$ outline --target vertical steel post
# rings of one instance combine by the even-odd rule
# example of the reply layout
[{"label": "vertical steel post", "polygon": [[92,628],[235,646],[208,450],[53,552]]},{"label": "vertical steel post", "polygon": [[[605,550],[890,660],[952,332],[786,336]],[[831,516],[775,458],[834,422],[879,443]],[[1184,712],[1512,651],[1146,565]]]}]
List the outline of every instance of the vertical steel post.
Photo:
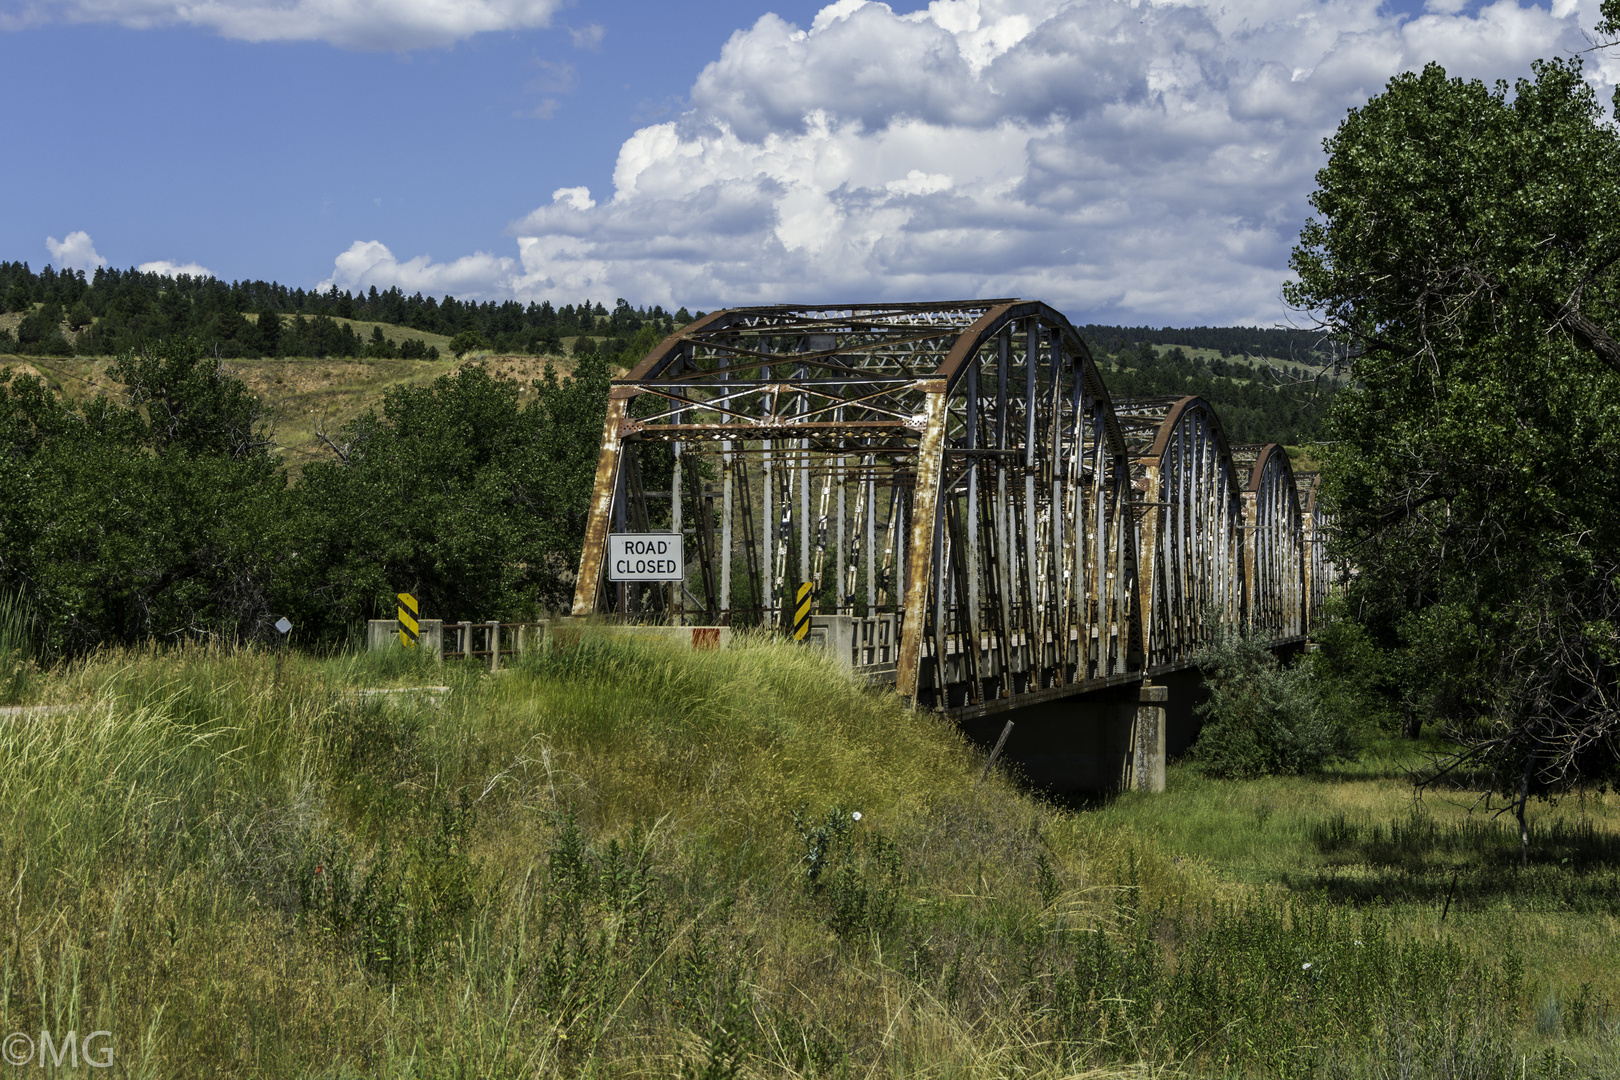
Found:
[{"label": "vertical steel post", "polygon": [[1255,629],[1258,605],[1256,591],[1259,584],[1257,569],[1258,550],[1260,546],[1259,498],[1258,492],[1245,490],[1241,495],[1243,514],[1242,524],[1243,546],[1243,590],[1240,621],[1244,628],[1252,633]]},{"label": "vertical steel post", "polygon": [[1313,565],[1314,544],[1314,515],[1305,514],[1302,506],[1302,539],[1303,555],[1302,562],[1304,606],[1304,617],[1302,621],[1302,633],[1308,637],[1312,630],[1313,619],[1316,614],[1313,603],[1315,595],[1313,585],[1314,574],[1316,569]]},{"label": "vertical steel post", "polygon": [[[836,505],[835,566],[835,614],[853,614],[846,611],[844,582],[846,563],[846,488],[847,478],[842,437],[839,441],[840,452],[836,459],[836,476],[837,482]],[[841,407],[837,414],[839,421],[843,420],[843,411]]]},{"label": "vertical steel post", "polygon": [[865,505],[865,534],[864,551],[866,582],[866,611],[868,618],[876,614],[877,601],[876,597],[877,577],[875,508],[876,504],[876,483],[870,472],[875,466],[875,455],[867,455],[866,465],[867,475],[862,481]]},{"label": "vertical steel post", "polygon": [[[678,536],[682,535],[682,442],[676,439],[672,444],[671,531]],[[681,580],[669,582],[670,597],[668,607],[673,626],[684,625],[685,565],[683,561]],[[674,422],[679,423],[680,409],[672,412]]]},{"label": "vertical steel post", "polygon": [[[810,439],[806,436],[800,439],[799,500],[799,583],[811,582],[811,540],[810,485]],[[797,411],[802,421],[809,411],[808,393],[802,391],[798,394]],[[808,376],[804,368],[800,368],[796,374],[801,378]],[[819,580],[812,584],[819,589]]]},{"label": "vertical steel post", "polygon": [[919,386],[925,394],[924,427],[918,449],[916,490],[913,501],[904,610],[896,678],[897,691],[914,704],[917,698],[920,672],[921,645],[926,635],[935,533],[944,516],[939,513],[940,489],[946,421],[945,397],[946,385],[943,380],[928,380]]},{"label": "vertical steel post", "polygon": [[1040,653],[1044,647],[1040,606],[1036,490],[1038,393],[1037,372],[1039,349],[1039,320],[1032,316],[1027,322],[1025,339],[1024,434],[1024,486],[1022,536],[1025,566],[1025,588],[1020,594],[1025,609],[1022,627],[1025,644],[1023,659],[1030,681],[1026,689],[1039,689]]},{"label": "vertical steel post", "polygon": [[[1160,607],[1158,596],[1161,579],[1168,578],[1168,568],[1162,564],[1160,535],[1168,508],[1161,506],[1148,507],[1140,522],[1140,538],[1137,573],[1137,588],[1144,640],[1148,651],[1148,665],[1163,661],[1165,657],[1153,655],[1154,642],[1162,639],[1162,630],[1157,625],[1157,613]],[[1161,459],[1147,458],[1137,462],[1146,483],[1145,499],[1151,502],[1164,502]]]},{"label": "vertical steel post", "polygon": [[639,394],[639,389],[628,387],[610,388],[603,436],[584,541],[572,612],[576,616],[589,615],[596,609],[601,586],[607,539],[619,473],[622,440],[621,427],[627,417],[630,400]]},{"label": "vertical steel post", "polygon": [[799,497],[799,583],[812,582],[812,523],[810,494],[811,478],[809,439],[800,439]]},{"label": "vertical steel post", "polygon": [[[773,510],[774,488],[772,454],[773,440],[762,440],[763,456],[763,477],[761,551],[763,565],[761,569],[761,613],[762,629],[769,630],[775,629],[777,618],[774,585],[775,546],[773,542],[774,518]],[[767,396],[765,408],[769,409],[770,398]]]},{"label": "vertical steel post", "polygon": [[[733,512],[733,443],[729,438],[721,441],[722,457],[722,521],[720,551],[720,604],[719,623],[725,627],[731,624],[732,606]],[[722,353],[719,359],[720,379],[723,384],[729,381],[729,354]],[[730,417],[728,409],[721,412],[720,420],[721,426],[730,426]]]},{"label": "vertical steel post", "polygon": [[1063,402],[1061,393],[1062,359],[1061,331],[1056,327],[1050,327],[1045,334],[1050,376],[1051,435],[1048,444],[1047,485],[1049,489],[1049,551],[1044,563],[1048,579],[1044,594],[1045,618],[1052,640],[1049,662],[1053,669],[1053,685],[1061,684],[1066,675],[1066,644],[1062,614],[1062,569],[1064,530],[1062,431]]},{"label": "vertical steel post", "polygon": [[[966,649],[971,649],[972,671],[982,676],[981,637],[981,601],[979,511],[979,460],[977,455],[970,455],[967,474],[967,500],[965,533],[967,586],[965,632],[967,638]],[[979,449],[979,384],[980,362],[976,353],[969,363],[965,378],[966,394],[965,445],[970,451]],[[973,693],[976,698],[981,687],[973,687]]]},{"label": "vertical steel post", "polygon": [[[998,631],[1001,665],[1000,677],[1003,695],[1009,698],[1013,695],[1013,633],[1016,622],[1013,616],[1015,593],[1013,583],[1017,574],[1007,464],[1006,453],[998,453],[996,460],[996,489],[992,526],[996,548],[996,590],[999,602],[997,606],[999,621]],[[1002,329],[997,340],[997,390],[995,424],[997,451],[1007,451],[1009,438],[1009,391],[1012,327],[1010,323]]]}]

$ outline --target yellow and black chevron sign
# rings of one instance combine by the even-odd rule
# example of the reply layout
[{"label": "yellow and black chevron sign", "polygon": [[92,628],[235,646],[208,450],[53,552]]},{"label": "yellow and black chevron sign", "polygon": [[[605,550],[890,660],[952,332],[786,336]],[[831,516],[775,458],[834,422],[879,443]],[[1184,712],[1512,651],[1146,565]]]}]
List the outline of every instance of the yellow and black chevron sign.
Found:
[{"label": "yellow and black chevron sign", "polygon": [[409,648],[416,647],[419,636],[419,627],[418,622],[419,610],[418,603],[414,596],[408,593],[397,593],[399,603],[397,615],[400,639],[403,645]]},{"label": "yellow and black chevron sign", "polygon": [[793,639],[799,641],[804,640],[810,627],[813,587],[811,583],[804,583],[799,586],[797,593],[797,600],[792,635]]}]

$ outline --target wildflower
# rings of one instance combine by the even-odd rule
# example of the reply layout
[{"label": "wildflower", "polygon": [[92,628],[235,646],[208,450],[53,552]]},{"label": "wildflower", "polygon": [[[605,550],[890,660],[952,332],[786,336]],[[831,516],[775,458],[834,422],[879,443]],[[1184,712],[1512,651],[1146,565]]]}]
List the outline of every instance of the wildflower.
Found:
[{"label": "wildflower", "polygon": [[1313,965],[1312,962],[1304,962],[1302,965],[1302,969],[1307,971],[1311,969]]},{"label": "wildflower", "polygon": [[857,822],[862,819],[862,815],[860,811],[856,811],[852,813],[852,819]]}]

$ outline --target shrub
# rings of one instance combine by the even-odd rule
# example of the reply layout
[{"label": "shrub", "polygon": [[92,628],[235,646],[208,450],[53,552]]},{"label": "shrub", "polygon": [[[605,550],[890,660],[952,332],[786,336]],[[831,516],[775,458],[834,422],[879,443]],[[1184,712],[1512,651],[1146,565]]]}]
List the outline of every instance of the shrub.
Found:
[{"label": "shrub", "polygon": [[1327,708],[1310,666],[1283,667],[1263,642],[1245,635],[1229,634],[1216,641],[1199,662],[1211,697],[1197,710],[1206,722],[1191,754],[1208,774],[1231,778],[1248,778],[1271,774],[1298,774],[1308,772],[1347,753],[1348,731]]},{"label": "shrub", "polygon": [[489,349],[490,345],[483,336],[476,331],[469,330],[457,333],[450,341],[449,348],[454,355],[459,358],[470,352],[484,351]]}]

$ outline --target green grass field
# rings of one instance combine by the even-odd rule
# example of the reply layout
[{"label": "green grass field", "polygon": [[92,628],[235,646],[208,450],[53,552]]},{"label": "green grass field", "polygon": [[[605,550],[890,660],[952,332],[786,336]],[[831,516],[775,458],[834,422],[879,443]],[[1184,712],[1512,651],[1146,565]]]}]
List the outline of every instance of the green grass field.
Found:
[{"label": "green grass field", "polygon": [[[1071,809],[1024,791],[1004,775],[976,783],[982,756],[945,723],[848,684],[819,656],[770,640],[706,654],[592,634],[505,670],[417,663],[404,652],[329,658],[196,649],[105,653],[46,674],[9,662],[8,700],[60,708],[0,716],[0,879],[5,885],[0,1031],[111,1031],[117,1064],[130,1076],[1142,1077],[1209,1076],[1513,1078],[1616,1075],[1620,1040],[1616,807],[1606,795],[1539,808],[1534,864],[1518,871],[1516,842],[1455,791],[1415,800],[1403,771],[1421,759],[1393,743],[1322,777],[1221,784],[1175,766],[1168,791]],[[363,694],[432,684],[446,693]]]}]

